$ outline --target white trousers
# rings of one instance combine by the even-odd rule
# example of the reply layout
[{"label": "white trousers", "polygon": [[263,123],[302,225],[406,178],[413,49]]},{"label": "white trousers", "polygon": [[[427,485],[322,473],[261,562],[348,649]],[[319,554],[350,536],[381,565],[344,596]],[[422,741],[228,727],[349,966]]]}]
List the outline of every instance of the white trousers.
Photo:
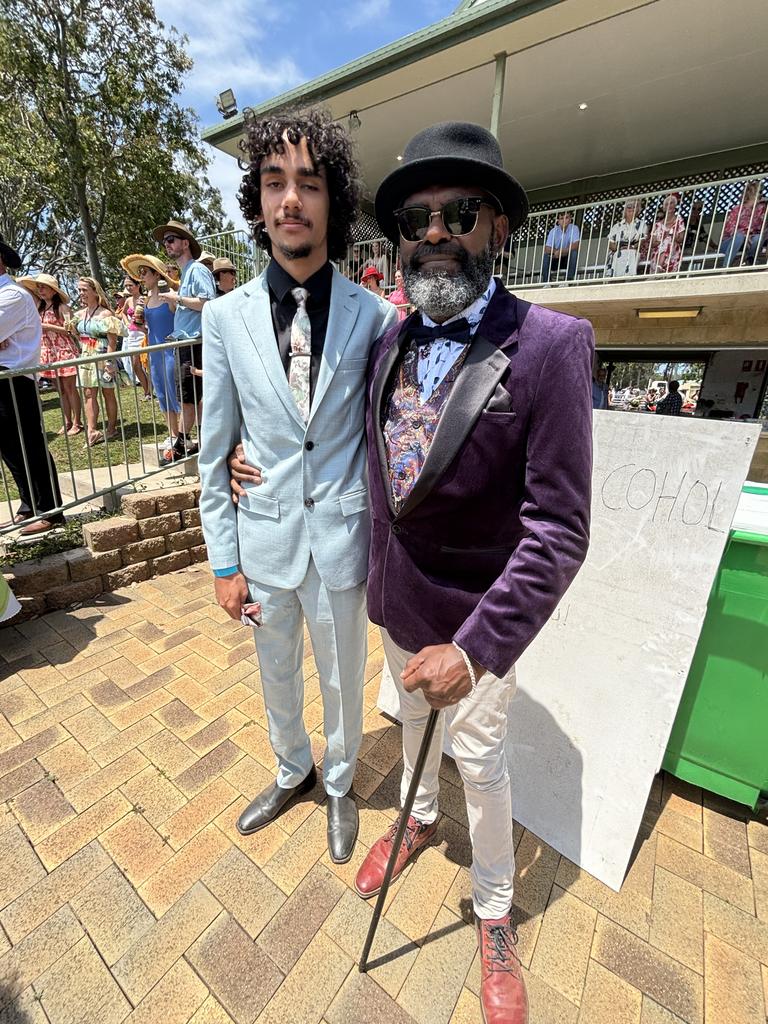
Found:
[{"label": "white trousers", "polygon": [[[423,823],[434,822],[438,813],[439,769],[443,747],[444,729],[448,731],[454,757],[464,785],[473,855],[471,872],[474,910],[479,919],[497,919],[507,914],[511,906],[515,871],[510,781],[505,750],[508,705],[515,691],[515,668],[501,679],[487,672],[479,679],[474,693],[441,712],[412,811],[413,816]],[[403,729],[404,771],[401,784],[401,804],[407,793],[430,709],[421,689],[409,694],[404,689],[399,675],[412,654],[397,646],[386,631],[381,629],[388,666],[399,692]]]},{"label": "white trousers", "polygon": [[367,651],[366,583],[341,591],[330,591],[323,583],[311,558],[306,576],[296,590],[286,590],[267,586],[248,579],[250,599],[261,603],[263,626],[254,630],[271,745],[278,761],[277,784],[283,788],[294,788],[307,776],[313,765],[311,744],[303,722],[304,685],[303,668],[305,620],[311,638],[323,704],[326,747],[323,762],[323,775],[326,792],[332,796],[344,796],[351,786],[362,736],[364,673]]}]

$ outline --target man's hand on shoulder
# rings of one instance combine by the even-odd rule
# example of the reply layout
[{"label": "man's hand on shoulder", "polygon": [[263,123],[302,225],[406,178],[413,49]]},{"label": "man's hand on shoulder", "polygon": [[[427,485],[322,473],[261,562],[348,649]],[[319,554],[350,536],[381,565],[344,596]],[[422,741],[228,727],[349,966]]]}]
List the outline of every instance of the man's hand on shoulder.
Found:
[{"label": "man's hand on shoulder", "polygon": [[247,463],[243,445],[241,440],[230,453],[227,459],[227,463],[230,471],[230,485],[233,503],[237,505],[241,497],[245,496],[247,492],[241,483],[251,483],[257,486],[263,482],[260,469]]},{"label": "man's hand on shoulder", "polygon": [[[453,644],[440,644],[426,647],[409,659],[401,675],[402,683],[406,691],[413,692],[417,689],[422,689],[426,700],[432,708],[441,709],[455,705],[472,691],[471,680],[463,657]],[[477,680],[486,671],[483,667],[472,661]]]},{"label": "man's hand on shoulder", "polygon": [[229,576],[215,577],[215,594],[217,602],[227,613],[230,617],[240,622],[242,606],[248,603],[249,597],[247,582],[243,574],[238,572]]}]

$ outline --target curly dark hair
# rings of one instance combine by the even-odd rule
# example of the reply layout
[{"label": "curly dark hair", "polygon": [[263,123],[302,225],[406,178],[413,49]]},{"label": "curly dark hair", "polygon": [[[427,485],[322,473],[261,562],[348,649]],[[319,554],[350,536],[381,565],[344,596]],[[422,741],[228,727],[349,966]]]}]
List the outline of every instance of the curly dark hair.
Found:
[{"label": "curly dark hair", "polygon": [[245,110],[246,136],[238,142],[241,153],[240,165],[246,172],[237,196],[244,217],[251,226],[256,243],[271,255],[271,242],[262,222],[256,223],[262,212],[260,167],[264,158],[270,154],[284,152],[284,135],[294,146],[304,137],[316,164],[325,168],[329,197],[328,254],[330,261],[344,258],[352,238],[352,226],[356,218],[360,193],[359,174],[350,139],[340,125],[334,122],[325,110],[314,109],[306,112],[287,112],[260,118],[251,111]]}]

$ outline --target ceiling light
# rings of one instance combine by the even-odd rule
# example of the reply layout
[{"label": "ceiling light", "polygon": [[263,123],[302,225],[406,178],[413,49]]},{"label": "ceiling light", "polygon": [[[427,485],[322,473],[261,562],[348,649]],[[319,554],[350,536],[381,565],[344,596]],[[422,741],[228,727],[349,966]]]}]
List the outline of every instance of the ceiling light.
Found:
[{"label": "ceiling light", "polygon": [[643,319],[672,318],[695,318],[701,313],[702,307],[698,307],[690,309],[675,308],[655,309],[636,309],[637,317]]},{"label": "ceiling light", "polygon": [[403,160],[403,156],[398,154],[396,158],[398,162],[399,162]]},{"label": "ceiling light", "polygon": [[583,102],[579,104],[579,110],[584,110],[588,109],[588,104],[585,102]]}]

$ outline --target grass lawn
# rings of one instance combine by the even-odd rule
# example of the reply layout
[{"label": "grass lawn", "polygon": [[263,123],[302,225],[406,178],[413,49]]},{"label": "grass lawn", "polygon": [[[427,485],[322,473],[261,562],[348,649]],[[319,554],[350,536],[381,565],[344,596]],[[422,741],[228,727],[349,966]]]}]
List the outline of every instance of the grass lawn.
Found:
[{"label": "grass lawn", "polygon": [[[69,474],[70,464],[73,470],[141,463],[141,444],[162,444],[168,435],[167,424],[156,400],[141,402],[141,389],[124,383],[118,390],[118,439],[87,449],[85,442],[86,430],[74,437],[57,434],[63,423],[58,391],[45,391],[40,394],[49,449],[61,476]],[[7,467],[3,467],[10,493],[6,490],[0,473],[0,502],[18,498],[18,493]],[[4,519],[5,508],[0,516]]]}]

